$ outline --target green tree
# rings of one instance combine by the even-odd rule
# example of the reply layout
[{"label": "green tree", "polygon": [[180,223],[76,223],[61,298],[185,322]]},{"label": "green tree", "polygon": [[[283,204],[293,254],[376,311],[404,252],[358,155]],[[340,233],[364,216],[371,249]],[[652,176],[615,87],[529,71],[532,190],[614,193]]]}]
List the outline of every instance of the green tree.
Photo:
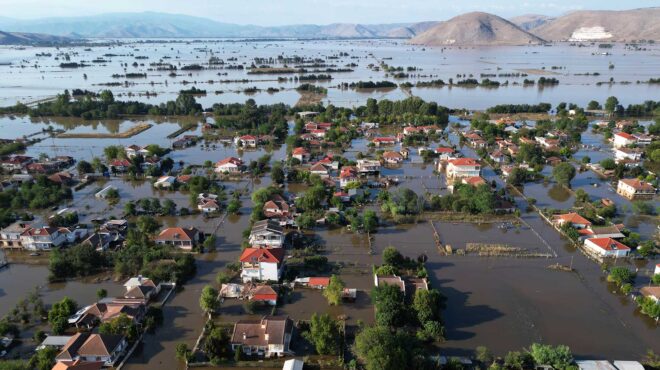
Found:
[{"label": "green tree", "polygon": [[283,184],[285,179],[285,176],[284,171],[282,167],[282,164],[278,162],[278,163],[274,164],[271,169],[271,177],[272,181],[278,184]]},{"label": "green tree", "polygon": [[180,360],[181,361],[186,361],[190,358],[191,352],[188,347],[186,343],[178,343],[175,348],[175,350],[176,358]]},{"label": "green tree", "polygon": [[417,315],[418,320],[422,325],[428,321],[441,321],[441,311],[444,305],[444,298],[437,289],[424,290],[415,290],[413,302],[413,307]]},{"label": "green tree", "polygon": [[218,359],[229,358],[231,353],[230,348],[231,348],[230,343],[231,339],[227,331],[221,328],[214,328],[210,330],[210,331],[204,342],[204,351],[209,357],[212,361]]},{"label": "green tree", "polygon": [[475,356],[476,360],[480,362],[483,365],[489,365],[493,362],[494,358],[492,351],[490,351],[487,347],[483,346],[478,346],[475,350]]},{"label": "green tree", "polygon": [[77,164],[76,168],[79,174],[80,175],[94,172],[92,165],[88,162],[84,160],[80,160]]},{"label": "green tree", "polygon": [[616,284],[619,286],[621,286],[627,283],[633,283],[636,275],[634,272],[625,267],[621,266],[617,266],[611,268],[608,275],[607,280]]},{"label": "green tree", "polygon": [[136,325],[134,321],[129,317],[125,314],[122,313],[117,317],[108,321],[103,322],[99,327],[99,333],[104,334],[121,335],[126,337],[130,341],[137,339],[138,334],[138,330]]},{"label": "green tree", "polygon": [[336,275],[331,275],[329,283],[327,288],[323,291],[323,295],[325,296],[328,301],[329,305],[339,305],[341,302],[343,290],[345,286],[342,280]]},{"label": "green tree", "polygon": [[310,323],[309,339],[314,345],[318,354],[323,355],[335,355],[339,353],[340,339],[339,324],[327,314],[317,315],[315,312],[312,316]]},{"label": "green tree", "polygon": [[47,347],[43,349],[35,352],[35,353],[30,359],[29,363],[34,369],[41,370],[50,370],[54,366],[55,362],[55,358],[59,351],[52,347]]},{"label": "green tree", "polygon": [[404,258],[401,254],[394,246],[389,246],[384,249],[382,253],[384,265],[390,265],[395,267],[399,267],[403,264]]},{"label": "green tree", "polygon": [[216,310],[218,302],[217,298],[218,294],[217,290],[208,285],[203,288],[202,293],[200,299],[200,306],[205,313],[210,314]]},{"label": "green tree", "polygon": [[533,343],[531,346],[529,351],[536,365],[549,365],[556,369],[567,369],[573,362],[573,357],[569,347],[562,345],[555,346]]},{"label": "green tree", "polygon": [[363,215],[363,227],[365,231],[371,233],[375,232],[378,226],[379,221],[375,211],[371,210],[366,210]]},{"label": "green tree", "polygon": [[553,168],[553,172],[552,173],[554,178],[558,183],[568,187],[570,187],[571,180],[575,177],[576,171],[572,164],[566,162],[562,162]]},{"label": "green tree", "polygon": [[150,216],[142,215],[144,216],[139,216],[136,222],[136,225],[139,231],[145,234],[152,234],[157,231],[160,225],[156,219]]},{"label": "green tree", "polygon": [[48,320],[51,326],[51,328],[54,334],[59,335],[65,331],[68,324],[68,318],[76,312],[77,308],[77,303],[68,297],[64,297],[61,301],[54,303],[49,312],[48,313]]},{"label": "green tree", "polygon": [[613,96],[609,96],[611,97],[608,97],[605,103],[604,107],[607,112],[611,114],[615,112],[619,103],[618,99]]},{"label": "green tree", "polygon": [[355,338],[354,351],[361,362],[364,362],[366,370],[395,370],[415,368],[412,360],[415,355],[416,344],[413,338],[401,332],[392,333],[388,328],[377,326],[364,328]]},{"label": "green tree", "polygon": [[390,327],[399,327],[403,325],[406,320],[407,309],[403,302],[403,294],[397,285],[393,285],[384,284],[372,289],[371,294],[372,301],[374,304],[376,311],[376,322],[379,326]]},{"label": "green tree", "polygon": [[107,290],[102,288],[99,288],[96,293],[98,301],[99,300],[100,300],[107,297]]}]

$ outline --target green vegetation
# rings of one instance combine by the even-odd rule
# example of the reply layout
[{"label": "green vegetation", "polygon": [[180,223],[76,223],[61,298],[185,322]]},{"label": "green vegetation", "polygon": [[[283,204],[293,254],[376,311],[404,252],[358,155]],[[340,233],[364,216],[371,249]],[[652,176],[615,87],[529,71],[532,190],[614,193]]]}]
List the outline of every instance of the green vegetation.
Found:
[{"label": "green vegetation", "polygon": [[473,186],[465,184],[458,184],[454,186],[454,193],[443,196],[433,195],[430,201],[430,208],[434,210],[460,212],[474,214],[482,214],[495,213],[496,197],[488,185]]},{"label": "green vegetation", "polygon": [[180,94],[175,101],[169,101],[158,106],[134,101],[115,101],[113,94],[110,90],[105,90],[97,95],[86,94],[73,100],[69,91],[65,90],[63,94],[58,94],[55,100],[41,103],[33,108],[27,108],[22,104],[0,109],[0,114],[28,114],[34,117],[79,117],[85,119],[108,119],[117,118],[123,115],[193,115],[201,112],[202,108],[190,94]]},{"label": "green vegetation", "polygon": [[220,128],[237,130],[241,134],[270,135],[275,136],[278,140],[282,140],[286,137],[288,130],[288,125],[285,116],[290,108],[286,105],[282,104],[266,105],[259,105],[258,107],[253,99],[249,99],[243,104],[238,103],[226,104],[218,103],[213,105],[212,109],[215,116],[216,122]]},{"label": "green vegetation", "polygon": [[50,181],[45,175],[38,175],[33,183],[26,182],[16,189],[10,189],[0,192],[0,209],[10,209],[14,210],[33,209],[44,209],[58,204],[64,200],[71,199],[72,194],[70,189]]},{"label": "green vegetation", "polygon": [[311,318],[309,326],[309,332],[305,332],[303,335],[314,345],[317,353],[321,355],[335,355],[339,354],[341,342],[340,338],[341,338],[339,323],[327,314],[318,315],[314,313]]},{"label": "green vegetation", "polygon": [[562,162],[553,168],[552,173],[555,180],[560,184],[571,188],[570,181],[575,177],[576,171],[575,167],[571,164],[566,162]]},{"label": "green vegetation", "polygon": [[48,321],[54,334],[59,335],[65,331],[68,324],[68,318],[76,312],[78,306],[76,302],[65,296],[61,301],[54,303],[49,312],[48,313]]},{"label": "green vegetation", "polygon": [[91,245],[86,245],[80,244],[67,249],[55,249],[50,252],[49,261],[50,280],[55,281],[69,278],[87,276],[98,273],[102,269],[108,266],[108,262],[103,254],[99,252]]},{"label": "green vegetation", "polygon": [[332,275],[328,286],[323,292],[324,297],[328,300],[328,304],[333,305],[339,305],[341,302],[343,290],[345,286],[342,280],[336,275]]},{"label": "green vegetation", "polygon": [[498,105],[491,107],[487,109],[487,113],[511,114],[520,113],[546,113],[552,108],[551,104],[547,103],[540,103],[536,105],[522,104],[513,105],[515,104],[506,104]]},{"label": "green vegetation", "polygon": [[211,286],[208,285],[203,288],[202,293],[200,297],[200,307],[205,313],[210,314],[214,313],[217,308],[218,304],[219,303],[217,299],[218,295],[218,291]]}]

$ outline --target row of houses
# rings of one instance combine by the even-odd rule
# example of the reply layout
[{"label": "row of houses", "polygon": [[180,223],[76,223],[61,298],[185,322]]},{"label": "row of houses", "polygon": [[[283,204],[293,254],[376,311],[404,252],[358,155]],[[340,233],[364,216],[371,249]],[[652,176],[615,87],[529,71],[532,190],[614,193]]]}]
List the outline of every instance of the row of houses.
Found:
[{"label": "row of houses", "polygon": [[41,350],[48,347],[57,349],[59,351],[55,357],[56,362],[52,370],[76,369],[97,370],[106,367],[113,367],[127,352],[129,345],[128,339],[121,335],[95,333],[94,330],[99,324],[113,320],[119,317],[128,317],[134,325],[140,328],[146,316],[148,302],[157,296],[161,289],[162,285],[142,276],[129,279],[124,285],[125,291],[124,296],[112,298],[105,298],[93,304],[83,307],[66,320],[68,325],[82,331],[70,336],[48,336],[37,349]]},{"label": "row of houses", "polygon": [[106,223],[97,231],[91,231],[85,228],[52,227],[48,226],[34,227],[21,222],[14,223],[0,230],[0,247],[8,249],[22,249],[32,251],[39,251],[48,250],[78,243],[92,245],[98,250],[107,250],[113,242],[117,242],[123,240],[124,232],[118,224],[126,221],[119,220],[111,220]]},{"label": "row of houses", "polygon": [[589,252],[603,258],[614,258],[625,257],[631,252],[631,248],[616,240],[626,237],[621,232],[623,225],[617,225],[597,227],[593,226],[591,222],[577,213],[572,212],[553,216],[552,222],[558,227],[569,225],[578,231],[580,238],[583,242],[583,247]]},{"label": "row of houses", "polygon": [[39,160],[29,156],[19,155],[11,155],[1,158],[0,159],[0,167],[7,172],[19,172],[33,174],[52,174],[70,166],[75,162],[74,157],[66,156],[47,157]]}]

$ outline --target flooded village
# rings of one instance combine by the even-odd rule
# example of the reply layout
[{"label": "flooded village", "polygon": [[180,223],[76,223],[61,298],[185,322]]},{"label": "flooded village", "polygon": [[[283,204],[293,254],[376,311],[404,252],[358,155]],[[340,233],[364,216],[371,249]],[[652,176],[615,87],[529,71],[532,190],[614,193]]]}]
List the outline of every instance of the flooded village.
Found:
[{"label": "flooded village", "polygon": [[[658,45],[574,43],[493,48],[446,47],[425,48],[390,39],[347,40],[125,39],[56,47],[1,47],[0,58],[0,248],[0,355],[8,363],[52,364],[84,362],[91,366],[130,369],[293,368],[376,369],[379,358],[393,356],[403,368],[531,368],[535,366],[583,368],[579,361],[634,361],[641,367],[660,356],[660,202],[657,193],[660,164],[660,97]],[[536,353],[554,352],[553,363],[540,363]]]}]

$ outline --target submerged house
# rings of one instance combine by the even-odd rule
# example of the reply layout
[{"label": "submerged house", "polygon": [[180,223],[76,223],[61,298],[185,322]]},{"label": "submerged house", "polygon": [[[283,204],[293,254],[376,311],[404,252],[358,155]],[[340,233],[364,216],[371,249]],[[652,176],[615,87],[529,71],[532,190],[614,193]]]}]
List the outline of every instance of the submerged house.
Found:
[{"label": "submerged house", "polygon": [[199,243],[201,242],[202,233],[197,229],[193,227],[184,228],[180,227],[173,227],[162,230],[155,240],[157,244],[170,244],[185,250],[190,250]]},{"label": "submerged house", "polygon": [[241,267],[242,265],[241,277],[244,282],[255,280],[262,281],[279,281],[282,275],[284,264],[284,256],[285,252],[283,248],[263,249],[265,248],[246,248],[242,253],[240,257]]}]

